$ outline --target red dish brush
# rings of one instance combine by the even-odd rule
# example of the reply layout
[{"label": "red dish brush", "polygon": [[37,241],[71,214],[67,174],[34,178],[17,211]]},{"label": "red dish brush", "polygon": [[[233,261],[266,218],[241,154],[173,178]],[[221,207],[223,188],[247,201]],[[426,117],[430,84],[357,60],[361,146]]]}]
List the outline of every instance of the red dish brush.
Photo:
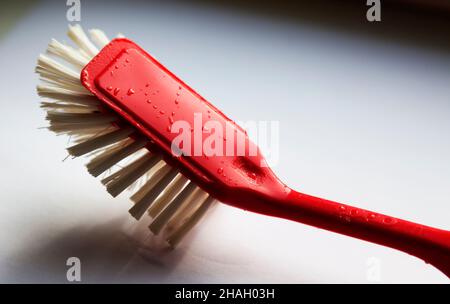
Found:
[{"label": "red dish brush", "polygon": [[[296,192],[281,182],[267,166],[259,150],[243,130],[140,47],[128,39],[118,38],[110,42],[100,30],[90,31],[94,45],[78,25],[69,28],[69,35],[79,48],[73,48],[54,40],[49,44],[48,52],[66,61],[70,65],[64,65],[45,55],[41,55],[36,69],[45,83],[37,87],[39,95],[50,100],[41,104],[48,111],[49,129],[55,132],[71,135],[77,142],[67,150],[72,156],[79,156],[89,154],[92,158],[87,165],[88,171],[95,176],[109,174],[101,180],[111,195],[116,196],[139,181],[144,182],[131,198],[135,205],[129,211],[137,220],[147,213],[153,218],[149,228],[155,234],[162,233],[169,244],[175,246],[198,221],[215,200],[256,213],[284,218],[400,250],[424,260],[450,276],[450,232],[430,227]],[[225,131],[214,137],[213,152],[201,149],[217,130]],[[184,128],[201,124],[200,129]]]}]

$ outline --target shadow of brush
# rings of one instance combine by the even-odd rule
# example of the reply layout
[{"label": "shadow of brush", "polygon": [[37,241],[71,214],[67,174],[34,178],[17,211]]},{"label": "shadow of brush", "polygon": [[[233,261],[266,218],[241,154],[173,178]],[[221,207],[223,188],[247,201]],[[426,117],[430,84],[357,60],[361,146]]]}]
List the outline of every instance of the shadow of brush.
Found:
[{"label": "shadow of brush", "polygon": [[186,251],[180,250],[171,251],[161,241],[149,232],[145,240],[138,240],[123,227],[131,225],[128,219],[123,217],[118,219],[111,220],[104,224],[91,227],[80,226],[63,231],[47,242],[30,248],[24,248],[15,254],[14,260],[18,261],[14,272],[8,275],[10,282],[38,282],[42,283],[57,282],[67,282],[66,271],[72,266],[67,266],[66,262],[69,257],[76,257],[80,259],[81,265],[81,283],[134,282],[161,282],[177,266]]}]

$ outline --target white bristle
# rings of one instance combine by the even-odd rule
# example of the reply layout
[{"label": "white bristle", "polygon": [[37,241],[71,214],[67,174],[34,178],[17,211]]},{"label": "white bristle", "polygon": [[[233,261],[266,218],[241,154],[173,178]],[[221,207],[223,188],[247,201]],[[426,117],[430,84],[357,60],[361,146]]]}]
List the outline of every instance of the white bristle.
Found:
[{"label": "white bristle", "polygon": [[51,54],[58,56],[77,67],[80,69],[84,67],[89,61],[76,50],[70,47],[59,42],[55,39],[52,39],[48,46],[48,47],[47,51]]},{"label": "white bristle", "polygon": [[79,124],[51,124],[48,128],[49,130],[58,134],[64,134],[72,136],[72,140],[79,143],[81,139],[89,134],[93,135],[101,133],[102,130],[109,129],[110,124],[94,122],[93,123]]},{"label": "white bristle", "polygon": [[185,203],[197,187],[193,182],[190,182],[174,199],[162,212],[158,214],[149,227],[152,232],[157,236],[163,227],[170,219],[181,206]]},{"label": "white bristle", "polygon": [[172,247],[176,247],[182,239],[201,219],[214,202],[214,198],[210,196],[203,202],[202,202],[200,206],[174,231],[167,237],[167,241]]},{"label": "white bristle", "polygon": [[164,209],[166,205],[172,201],[175,196],[182,190],[189,180],[182,175],[183,174],[179,174],[173,181],[157,199],[150,207],[148,210],[149,215],[154,218],[157,215]]},{"label": "white bristle", "polygon": [[87,36],[81,26],[81,25],[77,24],[75,25],[69,25],[69,29],[68,34],[69,38],[71,38],[73,42],[77,45],[91,58],[96,55],[99,51]]},{"label": "white bristle", "polygon": [[171,167],[164,162],[162,160],[159,165],[154,167],[154,171],[148,177],[148,178],[145,183],[141,186],[139,190],[134,193],[130,198],[136,204],[140,202],[144,197],[156,184],[162,178],[170,171]]},{"label": "white bristle", "polygon": [[208,194],[202,190],[198,187],[197,187],[190,198],[187,203],[185,202],[174,214],[171,218],[167,225],[166,231],[170,233],[177,229],[181,225],[182,225],[184,221],[188,219],[195,209],[197,209],[202,202],[207,198]]},{"label": "white bristle", "polygon": [[37,88],[38,95],[43,98],[53,99],[61,102],[65,102],[79,104],[96,105],[100,105],[99,100],[89,92],[83,93],[78,93],[58,87],[51,86],[39,84]]},{"label": "white bristle", "polygon": [[126,128],[122,128],[109,133],[98,136],[68,148],[67,149],[70,154],[74,156],[80,156],[88,153],[105,146],[109,145],[126,138],[134,132],[134,128],[128,127]]},{"label": "white bristle", "polygon": [[148,142],[148,140],[141,138],[134,140],[127,138],[125,143],[123,143],[114,148],[107,149],[102,153],[96,157],[91,160],[87,165],[88,171],[90,173],[95,177],[99,175],[128,156],[129,156],[145,146]]},{"label": "white bristle", "polygon": [[89,32],[90,36],[92,40],[100,49],[107,45],[110,42],[108,38],[105,33],[101,30],[97,29],[90,29]]},{"label": "white bristle", "polygon": [[83,56],[85,59],[86,57],[86,60],[90,61],[92,59],[92,55],[91,57],[87,52],[80,48],[79,47],[78,51],[82,57]]},{"label": "white bristle", "polygon": [[157,182],[148,191],[129,211],[131,215],[137,219],[140,219],[145,213],[153,202],[168,185],[174,178],[178,174],[177,169],[171,168],[167,173],[163,175],[161,179]]},{"label": "white bristle", "polygon": [[56,111],[48,111],[46,119],[53,123],[78,123],[83,124],[81,123],[104,122],[112,122],[117,120],[117,116],[112,114],[106,114],[99,112],[87,112],[89,113],[80,112]]},{"label": "white bristle", "polygon": [[98,111],[98,109],[96,106],[86,105],[73,104],[69,103],[55,102],[41,102],[41,108],[47,109],[45,110],[48,111],[59,112],[80,113],[90,113],[94,111]]},{"label": "white bristle", "polygon": [[[103,47],[109,43],[109,39],[103,31],[96,29],[89,30],[90,39],[79,25],[69,26],[68,35],[77,47],[52,39],[47,48],[47,55],[40,54],[35,71],[40,75],[41,84],[37,86],[37,94],[46,101],[41,101],[41,106],[47,113],[48,129],[58,134],[68,135],[72,144],[67,150],[74,157],[84,155],[90,159],[86,166],[89,172],[96,177],[107,171],[109,175],[101,181],[112,196],[117,196],[125,190],[140,187],[131,197],[134,204],[129,213],[138,220],[147,213],[151,222],[149,228],[157,235],[164,229],[167,242],[174,247],[182,238],[200,219],[214,200],[175,169],[163,161],[161,155],[150,153],[146,147],[150,141],[139,133],[119,116],[111,111],[80,83],[80,71]],[[117,38],[123,38],[123,34],[118,34]]]},{"label": "white bristle", "polygon": [[43,74],[47,76],[53,76],[57,78],[62,78],[69,83],[74,83],[72,84],[81,86],[79,78],[79,73],[60,63],[41,53],[38,58],[38,64],[36,68],[39,74]]},{"label": "white bristle", "polygon": [[151,155],[148,153],[131,164],[123,168],[118,172],[119,174],[114,176],[111,180],[109,177],[102,181],[106,181],[107,191],[114,197],[118,195],[131,185],[160,161],[160,155]]},{"label": "white bristle", "polygon": [[148,152],[146,152],[138,158],[133,160],[133,161],[124,166],[118,171],[111,174],[101,180],[101,183],[106,186],[107,184],[112,182],[120,177],[131,172],[141,165],[141,164],[145,162],[152,157],[154,157],[155,156]]}]

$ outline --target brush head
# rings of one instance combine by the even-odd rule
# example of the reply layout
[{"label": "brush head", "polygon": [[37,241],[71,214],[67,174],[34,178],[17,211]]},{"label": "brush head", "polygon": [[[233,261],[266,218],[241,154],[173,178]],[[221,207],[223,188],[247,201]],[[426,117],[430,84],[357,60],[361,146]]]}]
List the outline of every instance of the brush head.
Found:
[{"label": "brush head", "polygon": [[288,189],[276,177],[267,165],[259,149],[249,138],[246,132],[135,43],[127,39],[114,39],[99,52],[84,68],[81,74],[82,84],[109,108],[125,120],[149,140],[148,149],[162,156],[164,161],[177,169],[184,175],[215,198],[238,207],[258,211],[260,203],[254,194],[269,196],[286,196]]},{"label": "brush head", "polygon": [[36,92],[45,100],[40,105],[47,113],[48,129],[58,134],[68,135],[72,144],[67,150],[73,157],[88,156],[87,170],[94,176],[102,178],[102,182],[112,196],[117,196],[125,190],[135,191],[131,198],[135,205],[129,211],[137,220],[147,213],[151,218],[150,230],[155,234],[161,235],[172,246],[176,246],[204,215],[214,202],[214,198],[197,186],[197,184],[184,176],[176,166],[171,166],[164,161],[164,157],[153,141],[127,119],[122,113],[111,107],[84,87],[80,80],[81,70],[92,60],[97,63],[99,50],[110,42],[103,32],[97,29],[89,31],[91,40],[79,25],[69,26],[68,35],[76,46],[70,46],[52,39],[48,47],[46,55],[40,54],[36,68],[41,80]]}]

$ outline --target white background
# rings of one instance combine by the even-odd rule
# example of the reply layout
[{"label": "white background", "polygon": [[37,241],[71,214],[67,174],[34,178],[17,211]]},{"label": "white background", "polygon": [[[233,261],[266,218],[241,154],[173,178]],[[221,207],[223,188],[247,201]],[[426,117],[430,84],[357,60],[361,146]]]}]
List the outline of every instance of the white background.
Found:
[{"label": "white background", "polygon": [[[201,5],[136,3],[128,5],[100,3],[87,2],[82,8],[82,25],[86,28],[96,27],[104,29],[110,36],[120,32],[133,39],[234,120],[280,120],[280,160],[274,170],[281,179],[296,190],[449,230],[450,192],[450,57],[445,53],[425,48],[417,48],[316,26],[308,23],[296,23]],[[131,205],[126,194],[113,200],[98,182],[86,173],[83,159],[62,161],[65,156],[66,139],[37,128],[46,125],[36,92],[37,77],[33,72],[37,57],[52,37],[65,41],[67,25],[65,1],[39,3],[0,43],[1,162],[0,187],[0,282],[66,282],[66,259],[74,255],[82,260],[82,282],[272,283],[370,282],[368,261],[376,259],[380,267],[380,283],[438,282],[449,283],[444,275],[418,259],[396,251],[295,223],[248,213],[223,205],[217,206],[175,252],[163,253],[135,241],[127,232],[134,222],[126,211]]]}]

